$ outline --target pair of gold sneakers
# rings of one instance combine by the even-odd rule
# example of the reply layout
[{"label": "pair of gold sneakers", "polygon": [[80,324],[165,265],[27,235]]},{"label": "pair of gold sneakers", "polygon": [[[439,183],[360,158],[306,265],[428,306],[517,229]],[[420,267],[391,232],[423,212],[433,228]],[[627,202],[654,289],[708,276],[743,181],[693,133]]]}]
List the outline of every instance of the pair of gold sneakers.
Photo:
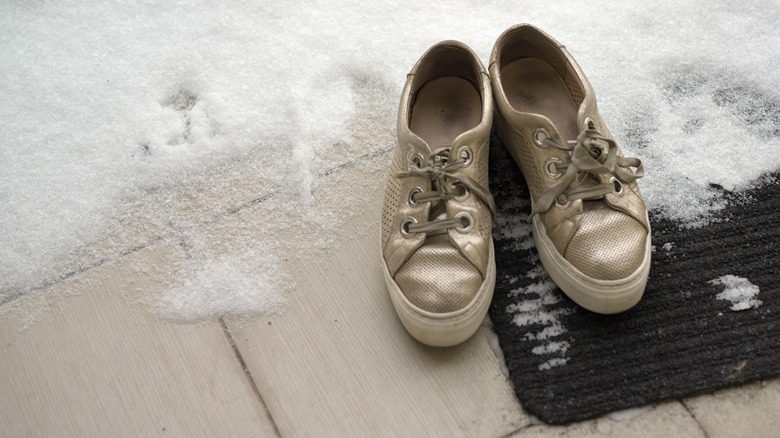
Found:
[{"label": "pair of gold sneakers", "polygon": [[401,99],[397,122],[398,139],[386,188],[381,229],[381,248],[386,282],[393,305],[406,329],[419,341],[432,346],[451,346],[466,340],[479,328],[492,298],[496,277],[492,230],[496,209],[488,187],[488,158],[492,126],[521,169],[530,191],[533,206],[529,216],[539,257],[552,280],[576,303],[594,312],[609,314],[628,310],[640,300],[645,288],[652,254],[648,214],[635,180],[643,175],[641,160],[624,157],[598,112],[594,92],[577,63],[562,45],[534,26],[523,24],[508,29],[498,39],[491,54],[488,74],[473,50],[458,41],[443,41],[430,48],[409,72]]}]

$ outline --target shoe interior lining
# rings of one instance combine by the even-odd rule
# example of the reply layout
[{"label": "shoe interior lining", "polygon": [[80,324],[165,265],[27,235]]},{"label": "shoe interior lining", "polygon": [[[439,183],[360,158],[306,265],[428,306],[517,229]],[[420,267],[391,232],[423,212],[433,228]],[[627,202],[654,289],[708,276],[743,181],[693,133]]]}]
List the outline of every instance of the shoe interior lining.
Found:
[{"label": "shoe interior lining", "polygon": [[459,77],[439,77],[425,83],[420,89],[416,96],[411,110],[410,123],[410,130],[425,140],[432,150],[451,146],[457,136],[479,125],[481,120],[482,106],[481,97],[479,92],[470,81]]},{"label": "shoe interior lining", "polygon": [[554,124],[558,132],[564,141],[575,140],[579,132],[577,121],[578,108],[565,81],[558,73],[555,68],[546,61],[536,58],[521,58],[510,62],[504,65],[501,70],[502,85],[509,102],[516,111],[541,114],[550,119]]}]

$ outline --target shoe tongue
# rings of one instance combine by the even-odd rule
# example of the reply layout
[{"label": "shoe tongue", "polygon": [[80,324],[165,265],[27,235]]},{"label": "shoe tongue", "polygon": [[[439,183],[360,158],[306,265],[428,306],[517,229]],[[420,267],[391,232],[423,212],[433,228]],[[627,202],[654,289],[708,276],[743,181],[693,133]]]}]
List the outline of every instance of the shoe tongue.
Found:
[{"label": "shoe tongue", "polygon": [[[446,204],[440,200],[441,201],[432,202],[430,208],[428,220],[431,222],[438,220],[442,220],[447,219]],[[448,158],[441,154],[434,155],[432,166],[435,168],[440,168],[446,165]],[[427,234],[431,236],[446,234],[446,230],[443,230]],[[452,145],[442,145],[433,150],[436,151],[440,151],[450,147]],[[432,188],[436,190],[441,190],[437,186],[436,181],[432,181]]]},{"label": "shoe tongue", "polygon": [[582,204],[583,208],[583,212],[588,211],[599,209],[609,209],[611,208],[607,202],[603,195],[601,197],[583,200]]},{"label": "shoe tongue", "polygon": [[438,232],[434,234],[428,234],[424,243],[426,245],[432,245],[430,244],[439,245],[447,245],[452,246],[452,244],[447,233],[445,232]]},{"label": "shoe tongue", "polygon": [[452,145],[441,145],[433,150],[433,156],[431,165],[435,168],[440,168],[444,167],[447,163],[449,156],[449,152],[447,152]]},{"label": "shoe tongue", "polygon": [[[438,220],[442,220],[447,219],[447,215],[444,203],[440,201],[432,205],[429,216],[429,221],[432,222]],[[434,232],[427,233],[429,237],[438,235],[447,234],[446,230],[442,230]]]},{"label": "shoe tongue", "polygon": [[579,184],[581,186],[589,187],[592,186],[600,184],[602,184],[597,176],[587,172],[584,172],[585,176]]},{"label": "shoe tongue", "polygon": [[[581,172],[583,173],[573,180],[570,187],[591,187],[596,186],[601,184],[600,178],[596,175],[592,174],[588,172]],[[603,199],[603,195],[595,197],[589,199],[591,200],[598,200]]]},{"label": "shoe tongue", "polygon": [[[597,176],[589,173],[586,173],[584,178],[580,182],[578,178],[572,183],[572,187],[590,187],[602,184],[601,183]],[[603,199],[603,195],[601,195],[596,197],[588,198],[590,200],[598,200]]]}]

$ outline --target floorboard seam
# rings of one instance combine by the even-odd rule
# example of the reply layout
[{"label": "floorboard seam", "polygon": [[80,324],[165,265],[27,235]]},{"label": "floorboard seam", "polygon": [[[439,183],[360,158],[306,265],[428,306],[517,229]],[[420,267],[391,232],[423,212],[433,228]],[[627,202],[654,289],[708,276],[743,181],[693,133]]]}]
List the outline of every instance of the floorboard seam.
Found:
[{"label": "floorboard seam", "polygon": [[265,415],[271,423],[277,438],[282,436],[276,423],[248,367],[240,351],[233,338],[229,328],[222,317],[218,317],[218,321],[245,375],[249,382],[251,387],[261,406]]},{"label": "floorboard seam", "polygon": [[702,432],[705,438],[710,438],[710,436],[708,432],[705,427],[704,427],[696,416],[695,414],[690,408],[684,399],[680,399],[679,401],[680,403],[697,424],[699,428]]},{"label": "floorboard seam", "polygon": [[[247,380],[256,398],[259,402],[263,413],[273,427],[276,436],[281,438],[281,434],[275,421],[269,410],[259,389],[242,355],[235,342],[229,329],[222,316],[215,315],[218,322]],[[182,230],[178,228],[171,222],[170,225],[173,230],[176,237],[177,237],[179,246],[192,272],[197,271],[194,258],[186,241]]]},{"label": "floorboard seam", "polygon": [[37,286],[31,287],[27,289],[8,296],[0,300],[0,306],[7,304],[16,300],[34,293],[75,276],[84,273],[108,263],[115,261],[121,258],[146,248],[164,239],[173,235],[173,233],[166,233],[149,241],[104,258],[58,276],[47,280]]}]

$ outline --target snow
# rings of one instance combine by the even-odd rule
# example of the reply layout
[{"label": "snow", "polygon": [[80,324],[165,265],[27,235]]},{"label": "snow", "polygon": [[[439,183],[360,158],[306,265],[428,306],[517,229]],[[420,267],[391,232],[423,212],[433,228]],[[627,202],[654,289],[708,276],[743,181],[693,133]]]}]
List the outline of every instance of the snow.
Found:
[{"label": "snow", "polygon": [[722,292],[716,295],[716,299],[729,301],[733,305],[729,306],[732,311],[741,311],[753,308],[757,308],[764,303],[756,298],[760,292],[759,287],[751,283],[748,279],[732,275],[725,275],[709,281],[710,284],[724,287]]},{"label": "snow", "polygon": [[282,280],[290,282],[286,277],[280,278],[278,262],[265,254],[266,259],[251,270],[245,270],[248,264],[242,260],[233,258],[223,258],[209,261],[207,266],[195,272],[193,277],[185,285],[168,290],[153,307],[166,319],[177,321],[190,321],[209,320],[216,316],[235,315],[247,318],[255,316],[277,314],[282,313],[288,305],[285,288],[280,286]]},{"label": "snow", "polygon": [[[529,296],[525,296],[516,303],[508,306],[506,311],[514,314],[513,323],[519,327],[526,330],[523,340],[537,346],[530,349],[532,354],[542,356],[543,361],[539,366],[539,370],[548,370],[554,367],[565,365],[568,360],[566,354],[571,346],[570,342],[565,340],[558,340],[569,331],[562,324],[561,318],[572,311],[567,308],[553,308],[549,306],[559,302],[561,298],[554,294],[555,284],[548,278],[527,288],[518,290],[522,295],[533,294]],[[538,294],[539,298],[532,298]]]},{"label": "snow", "polygon": [[551,368],[562,366],[566,364],[569,358],[552,358],[541,364],[540,364],[538,368],[543,371],[553,369]]},{"label": "snow", "polygon": [[[562,317],[571,313],[572,308],[561,308],[556,305],[562,300],[562,296],[556,293],[556,287],[553,281],[549,278],[538,260],[536,260],[536,267],[525,274],[524,278],[536,280],[525,286],[512,290],[511,294],[517,297],[515,302],[507,306],[506,312],[513,314],[512,320],[514,324],[525,331],[522,341],[530,344],[530,353],[541,356],[542,361],[539,365],[539,370],[548,370],[554,367],[565,365],[568,360],[566,353],[571,348],[570,340],[565,340],[565,335],[568,331],[562,323]],[[525,239],[533,239],[529,234]]]},{"label": "snow", "polygon": [[[760,183],[760,175],[780,168],[780,96],[775,86],[780,78],[780,34],[775,30],[780,11],[775,1],[690,3],[667,0],[616,8],[612,2],[493,1],[478,7],[471,2],[321,1],[241,2],[101,2],[86,0],[75,5],[44,2],[4,2],[0,4],[0,249],[0,299],[18,295],[65,273],[57,269],[104,240],[117,223],[151,221],[149,210],[135,208],[158,190],[185,194],[199,177],[251,154],[263,154],[268,165],[254,168],[258,197],[283,187],[291,208],[284,210],[287,220],[327,231],[333,211],[323,213],[314,192],[323,170],[388,149],[395,127],[392,120],[407,71],[429,46],[442,39],[464,40],[486,62],[496,36],[516,22],[532,22],[563,42],[583,67],[597,93],[600,110],[627,155],[641,157],[648,175],[639,182],[648,206],[661,215],[692,225],[706,223],[711,213],[724,205],[720,189],[738,191]],[[199,262],[186,289],[208,289],[229,282],[223,291],[225,302],[244,303],[244,311],[225,303],[224,312],[255,315],[279,311],[283,296],[246,299],[249,289],[292,291],[280,270],[279,243],[271,233],[245,245],[268,253],[254,256],[231,255],[232,268],[215,254]],[[220,311],[212,300],[189,297],[180,288],[171,292],[169,303],[183,319]],[[347,198],[338,217],[379,212],[352,211]],[[374,174],[385,174],[390,162],[370,162]],[[259,257],[269,261],[267,272],[252,270]],[[389,115],[374,124],[365,113]],[[132,241],[131,231],[118,239]],[[168,210],[164,216],[187,214]]]},{"label": "snow", "polygon": [[537,346],[532,349],[532,353],[541,355],[554,353],[559,354],[563,354],[567,352],[570,347],[569,342],[564,341],[562,342],[551,342],[545,345]]},{"label": "snow", "polygon": [[[536,253],[528,255],[528,261],[533,267],[519,276],[511,276],[504,274],[504,280],[514,288],[509,292],[513,302],[506,307],[505,311],[512,316],[512,322],[521,329],[522,338],[520,340],[530,354],[539,359],[538,368],[542,371],[565,365],[570,360],[566,354],[571,347],[570,339],[566,337],[568,331],[563,324],[563,317],[572,313],[572,308],[559,306],[563,296],[558,292],[555,284],[549,277]],[[493,231],[494,238],[498,240],[508,240],[513,250],[527,250],[533,246],[532,226],[526,223],[526,214],[501,215],[499,212],[500,229]],[[499,206],[499,211],[508,210],[522,211],[530,208],[530,202],[516,197],[516,200]]]}]

